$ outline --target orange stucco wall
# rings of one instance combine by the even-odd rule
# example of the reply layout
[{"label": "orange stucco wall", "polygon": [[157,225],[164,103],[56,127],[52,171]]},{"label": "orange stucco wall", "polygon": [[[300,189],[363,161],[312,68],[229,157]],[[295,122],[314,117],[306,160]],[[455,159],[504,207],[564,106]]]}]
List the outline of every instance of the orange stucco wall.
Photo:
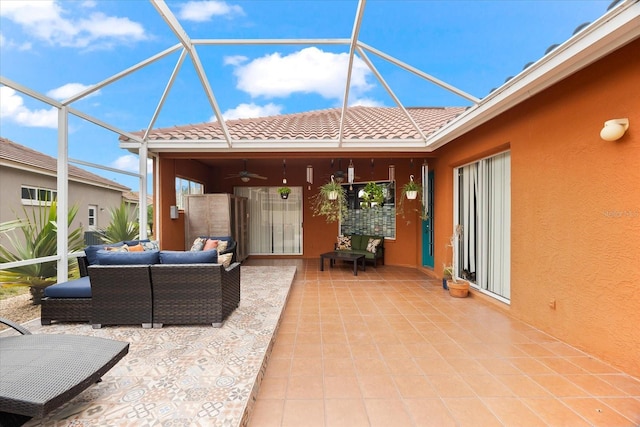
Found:
[{"label": "orange stucco wall", "polygon": [[[635,42],[527,101],[436,152],[436,216],[440,221],[436,227],[436,267],[445,259],[445,244],[453,226],[453,167],[484,157],[488,154],[509,148],[511,152],[511,314],[564,341],[605,360],[633,375],[640,377],[640,244],[640,57],[640,40]],[[617,143],[604,141],[598,136],[605,120],[629,117],[630,129]],[[550,301],[556,301],[555,310],[549,306]]]}]

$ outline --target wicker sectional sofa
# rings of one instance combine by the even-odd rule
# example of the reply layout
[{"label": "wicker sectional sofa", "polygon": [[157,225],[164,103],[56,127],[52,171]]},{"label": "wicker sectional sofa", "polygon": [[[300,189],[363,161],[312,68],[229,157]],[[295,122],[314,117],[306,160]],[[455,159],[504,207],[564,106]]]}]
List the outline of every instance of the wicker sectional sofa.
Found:
[{"label": "wicker sectional sofa", "polygon": [[[373,264],[375,268],[380,259],[382,265],[384,265],[384,236],[351,234],[338,237],[338,241],[335,245],[334,250],[339,251],[348,251],[348,252],[361,254],[365,256],[365,261]],[[376,240],[378,245],[370,246],[373,241],[374,244]]]},{"label": "wicker sectional sofa", "polygon": [[41,323],[46,326],[52,322],[90,322],[95,329],[107,325],[130,325],[139,324],[145,327],[160,327],[164,324],[211,324],[218,328],[240,303],[240,263],[232,263],[227,267],[217,263],[217,251],[190,252],[178,251],[111,252],[103,250],[94,251],[85,249],[86,256],[78,259],[84,277],[55,285],[46,288],[41,308]]}]

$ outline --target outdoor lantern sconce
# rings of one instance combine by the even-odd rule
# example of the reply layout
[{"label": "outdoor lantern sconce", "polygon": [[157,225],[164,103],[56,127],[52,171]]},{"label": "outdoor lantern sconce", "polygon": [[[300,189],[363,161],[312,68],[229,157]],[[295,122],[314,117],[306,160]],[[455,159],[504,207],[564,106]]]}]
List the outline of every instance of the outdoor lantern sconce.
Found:
[{"label": "outdoor lantern sconce", "polygon": [[179,217],[179,210],[178,206],[174,205],[171,205],[170,208],[170,219],[178,219]]},{"label": "outdoor lantern sconce", "polygon": [[601,138],[606,141],[615,141],[621,138],[625,133],[629,126],[629,118],[623,118],[621,119],[614,119],[606,121],[600,133]]},{"label": "outdoor lantern sconce", "polygon": [[311,186],[313,183],[313,167],[312,165],[308,165],[307,167],[306,174],[306,179],[308,186],[308,190],[311,190]]},{"label": "outdoor lantern sconce", "polygon": [[393,165],[389,165],[389,180],[390,182],[394,182],[395,180],[395,165],[391,164]]}]

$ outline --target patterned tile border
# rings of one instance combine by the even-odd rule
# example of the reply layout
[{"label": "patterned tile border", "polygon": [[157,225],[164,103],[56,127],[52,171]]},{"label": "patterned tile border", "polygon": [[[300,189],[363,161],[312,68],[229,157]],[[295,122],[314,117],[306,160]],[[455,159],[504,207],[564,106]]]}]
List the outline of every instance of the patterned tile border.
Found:
[{"label": "patterned tile border", "polygon": [[220,329],[207,326],[166,326],[161,329],[143,329],[139,327],[107,327],[95,330],[88,324],[56,324],[41,327],[38,319],[25,324],[34,333],[59,333],[97,336],[130,342],[130,353],[105,375],[102,382],[94,385],[66,404],[50,413],[45,419],[29,421],[25,426],[70,427],[105,425],[114,426],[246,426],[260,386],[296,271],[296,267],[274,266],[242,266],[241,271],[241,304]]}]

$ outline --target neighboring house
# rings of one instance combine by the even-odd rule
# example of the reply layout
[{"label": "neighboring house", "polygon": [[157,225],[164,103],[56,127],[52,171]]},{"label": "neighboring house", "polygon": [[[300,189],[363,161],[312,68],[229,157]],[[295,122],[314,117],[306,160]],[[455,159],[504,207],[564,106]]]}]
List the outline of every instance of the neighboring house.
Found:
[{"label": "neighboring house", "polygon": [[[4,138],[0,137],[0,222],[5,222],[24,216],[24,210],[30,212],[42,203],[47,204],[56,196],[57,180],[57,159]],[[123,193],[131,190],[127,187],[69,164],[69,206],[78,205],[78,212],[74,221],[70,226],[70,230],[81,226],[84,231],[91,231],[106,227],[110,222],[110,209],[118,207],[123,199]],[[1,234],[0,239],[4,238]]]}]

